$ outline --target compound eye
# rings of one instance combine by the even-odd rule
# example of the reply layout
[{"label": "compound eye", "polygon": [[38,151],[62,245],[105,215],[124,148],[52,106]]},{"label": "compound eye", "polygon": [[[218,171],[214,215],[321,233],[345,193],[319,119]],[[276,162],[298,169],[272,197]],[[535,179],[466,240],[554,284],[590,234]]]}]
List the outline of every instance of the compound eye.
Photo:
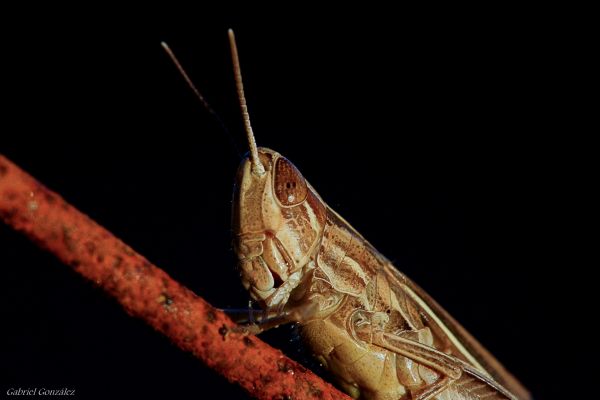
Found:
[{"label": "compound eye", "polygon": [[299,204],[306,198],[308,189],[305,179],[293,164],[281,156],[276,162],[274,184],[275,193],[280,203],[285,206],[291,206]]}]

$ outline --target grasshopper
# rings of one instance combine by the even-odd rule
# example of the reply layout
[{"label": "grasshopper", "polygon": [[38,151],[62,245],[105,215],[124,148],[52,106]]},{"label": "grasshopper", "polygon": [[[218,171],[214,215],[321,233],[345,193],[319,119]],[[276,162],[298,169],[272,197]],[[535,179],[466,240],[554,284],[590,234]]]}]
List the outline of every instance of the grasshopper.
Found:
[{"label": "grasshopper", "polygon": [[[301,336],[314,355],[335,377],[339,386],[354,398],[377,400],[411,399],[416,400],[468,400],[531,399],[528,391],[481,345],[436,302],[418,286],[398,270],[343,218],[329,207],[293,164],[276,151],[256,145],[247,108],[234,34],[230,29],[229,36],[238,95],[250,150],[239,166],[234,192],[233,213],[234,248],[239,261],[242,283],[254,301],[261,305],[267,317],[241,329],[256,333],[284,323],[299,323]],[[184,72],[180,69],[196,93],[201,97]]]}]

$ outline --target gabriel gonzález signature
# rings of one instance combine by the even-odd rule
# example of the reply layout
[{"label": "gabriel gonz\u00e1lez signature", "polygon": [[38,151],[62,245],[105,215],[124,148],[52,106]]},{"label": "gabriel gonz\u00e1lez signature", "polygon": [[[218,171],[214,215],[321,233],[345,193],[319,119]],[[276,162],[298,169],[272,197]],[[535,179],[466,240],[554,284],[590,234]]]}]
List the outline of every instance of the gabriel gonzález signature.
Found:
[{"label": "gabriel gonz\u00e1lez signature", "polygon": [[70,396],[75,395],[75,389],[63,388],[58,389],[38,388],[30,388],[24,389],[20,388],[9,388],[6,393],[7,395],[12,396]]}]

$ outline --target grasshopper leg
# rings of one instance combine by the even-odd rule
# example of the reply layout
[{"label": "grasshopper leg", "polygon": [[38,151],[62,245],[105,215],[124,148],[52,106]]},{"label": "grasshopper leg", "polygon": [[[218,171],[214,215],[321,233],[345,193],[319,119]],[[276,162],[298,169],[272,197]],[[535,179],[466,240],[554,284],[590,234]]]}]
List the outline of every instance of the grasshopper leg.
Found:
[{"label": "grasshopper leg", "polygon": [[251,310],[263,318],[249,318],[248,324],[238,326],[232,329],[232,332],[253,334],[257,335],[265,331],[279,326],[288,323],[305,321],[314,311],[316,304],[308,304],[300,305],[280,311],[275,310],[271,311],[267,310],[263,311],[257,310]]},{"label": "grasshopper leg", "polygon": [[440,379],[421,390],[413,394],[415,400],[426,400],[434,398],[448,388],[451,384],[460,380],[465,390],[486,392],[483,394],[491,400],[503,399],[516,400],[516,397],[488,376],[462,361],[424,344],[396,335],[385,332],[379,331],[370,335],[371,343],[387,350],[403,356],[430,368],[440,374]]},{"label": "grasshopper leg", "polygon": [[434,398],[436,395],[442,392],[452,383],[461,377],[462,373],[461,365],[454,358],[427,345],[396,335],[380,331],[375,333],[369,338],[372,344],[380,347],[392,352],[413,360],[418,363],[428,367],[440,374],[440,379],[429,385],[423,389],[413,394],[415,400],[426,400]]}]

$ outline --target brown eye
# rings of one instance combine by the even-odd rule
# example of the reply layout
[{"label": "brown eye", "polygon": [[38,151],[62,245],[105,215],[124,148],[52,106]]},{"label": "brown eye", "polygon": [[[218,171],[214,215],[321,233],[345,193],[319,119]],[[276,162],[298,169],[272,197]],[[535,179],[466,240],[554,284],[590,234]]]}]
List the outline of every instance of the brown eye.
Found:
[{"label": "brown eye", "polygon": [[276,196],[281,204],[285,206],[290,206],[298,204],[306,198],[308,189],[304,179],[300,173],[293,164],[283,157],[281,157],[276,161],[274,187]]}]

